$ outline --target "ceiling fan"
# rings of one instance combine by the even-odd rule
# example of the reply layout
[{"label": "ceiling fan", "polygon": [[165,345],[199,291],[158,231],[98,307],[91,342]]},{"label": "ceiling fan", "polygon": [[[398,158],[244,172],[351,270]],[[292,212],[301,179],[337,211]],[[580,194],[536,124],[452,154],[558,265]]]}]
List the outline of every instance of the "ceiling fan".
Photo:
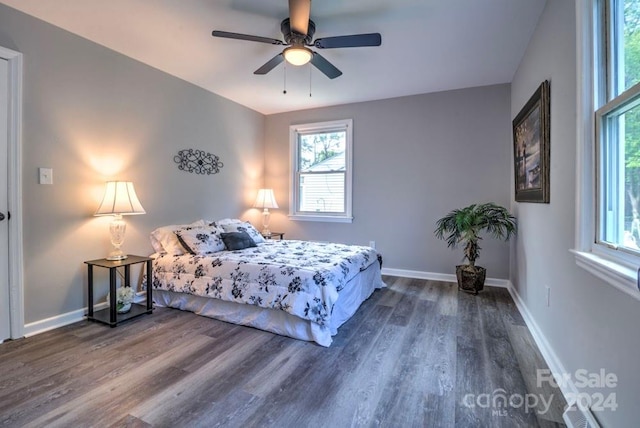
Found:
[{"label": "ceiling fan", "polygon": [[284,19],[281,24],[281,29],[284,38],[284,42],[278,39],[214,30],[211,36],[287,46],[284,50],[255,71],[254,74],[261,75],[267,74],[284,60],[293,65],[303,65],[309,62],[331,79],[338,77],[343,73],[318,53],[309,49],[310,45],[319,49],[327,49],[353,47],[376,46],[381,46],[381,35],[377,33],[359,34],[320,38],[312,42],[316,28],[315,24],[310,18],[311,0],[289,0],[289,18]]}]

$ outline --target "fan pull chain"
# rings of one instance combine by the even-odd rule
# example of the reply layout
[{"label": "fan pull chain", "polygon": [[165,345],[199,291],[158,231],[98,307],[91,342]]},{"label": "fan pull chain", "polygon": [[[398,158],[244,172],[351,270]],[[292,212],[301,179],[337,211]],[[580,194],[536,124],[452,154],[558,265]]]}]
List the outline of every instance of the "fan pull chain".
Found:
[{"label": "fan pull chain", "polygon": [[310,62],[309,65],[309,97],[312,97],[312,70]]},{"label": "fan pull chain", "polygon": [[285,60],[284,69],[284,82],[283,86],[284,86],[283,90],[283,94],[287,94],[286,85],[286,72],[287,68],[286,66],[286,62]]}]

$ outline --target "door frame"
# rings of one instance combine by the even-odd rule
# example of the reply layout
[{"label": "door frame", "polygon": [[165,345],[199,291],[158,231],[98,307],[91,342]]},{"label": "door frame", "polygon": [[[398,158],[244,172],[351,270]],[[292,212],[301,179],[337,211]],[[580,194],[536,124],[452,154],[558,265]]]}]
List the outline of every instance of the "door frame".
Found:
[{"label": "door frame", "polygon": [[10,321],[11,325],[10,338],[17,339],[24,335],[23,243],[22,210],[22,148],[23,78],[23,54],[0,46],[0,58],[8,61],[9,95],[8,118],[8,208],[11,215],[9,222],[9,275]]}]

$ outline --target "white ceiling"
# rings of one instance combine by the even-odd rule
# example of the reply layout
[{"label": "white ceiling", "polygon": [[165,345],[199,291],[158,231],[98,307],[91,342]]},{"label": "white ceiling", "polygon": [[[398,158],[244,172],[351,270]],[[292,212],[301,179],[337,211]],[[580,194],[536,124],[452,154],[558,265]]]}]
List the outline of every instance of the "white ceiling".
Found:
[{"label": "white ceiling", "polygon": [[382,47],[373,47],[318,50],[321,54],[344,73],[332,81],[310,65],[298,67],[286,65],[286,96],[283,92],[284,78],[284,62],[265,76],[254,75],[253,71],[280,52],[282,47],[266,44],[211,37],[213,29],[281,39],[280,22],[288,16],[288,0],[0,0],[3,3],[265,114],[469,87],[510,82],[518,66],[547,0],[313,0],[310,14],[317,27],[315,38],[352,34],[378,32],[382,34]]}]

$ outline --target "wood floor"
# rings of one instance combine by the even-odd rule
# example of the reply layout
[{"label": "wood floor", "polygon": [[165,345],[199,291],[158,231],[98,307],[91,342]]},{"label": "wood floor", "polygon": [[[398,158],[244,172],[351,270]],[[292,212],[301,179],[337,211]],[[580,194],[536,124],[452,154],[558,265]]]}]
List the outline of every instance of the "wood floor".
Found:
[{"label": "wood floor", "polygon": [[[478,297],[462,293],[451,283],[391,277],[383,277],[389,288],[377,291],[341,329],[329,348],[166,308],[113,328],[85,321],[36,336],[0,344],[0,427],[73,427],[156,427],[234,426],[317,427],[378,426],[393,427],[511,427],[560,426],[565,402],[558,390],[536,386],[536,369],[547,368],[506,289],[487,287]],[[536,408],[527,408],[526,403],[534,404],[533,396],[539,400]]]}]

